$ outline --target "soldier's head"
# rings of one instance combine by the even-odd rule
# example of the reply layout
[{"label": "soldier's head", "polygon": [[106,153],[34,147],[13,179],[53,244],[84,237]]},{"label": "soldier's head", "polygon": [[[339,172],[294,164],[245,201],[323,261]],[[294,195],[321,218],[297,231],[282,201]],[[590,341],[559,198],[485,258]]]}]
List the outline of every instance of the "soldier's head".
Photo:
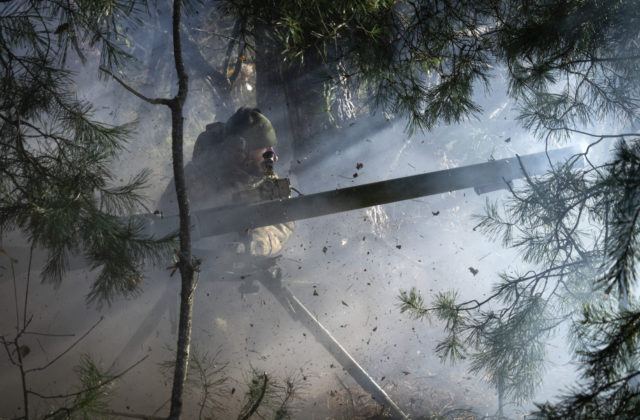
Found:
[{"label": "soldier's head", "polygon": [[[262,163],[264,160],[262,155],[267,151],[272,150],[277,143],[275,131],[270,121],[256,108],[243,108],[238,109],[235,114],[230,117],[225,126],[225,135],[228,137],[235,137],[243,144],[244,152],[243,167],[250,174],[260,176],[263,172]],[[273,160],[277,162],[277,155]]]}]

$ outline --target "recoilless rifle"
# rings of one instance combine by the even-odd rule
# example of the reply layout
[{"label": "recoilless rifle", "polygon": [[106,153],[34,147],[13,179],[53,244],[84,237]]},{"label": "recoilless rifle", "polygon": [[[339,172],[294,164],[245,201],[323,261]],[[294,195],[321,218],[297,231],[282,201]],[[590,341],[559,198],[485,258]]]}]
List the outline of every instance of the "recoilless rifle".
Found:
[{"label": "recoilless rifle", "polygon": [[[575,158],[581,151],[576,147],[566,147],[551,151],[518,156],[450,169],[393,179],[290,198],[290,184],[287,178],[277,179],[273,173],[273,162],[265,165],[266,176],[255,191],[249,191],[239,197],[236,204],[196,211],[191,214],[192,238],[197,239],[266,226],[406,200],[469,188],[480,194],[511,187],[513,180],[529,176],[541,175],[550,169],[552,165],[556,166],[574,157],[572,164],[576,167],[582,167],[582,159]],[[162,235],[176,231],[179,224],[178,216],[165,216],[154,214],[137,215],[144,220],[147,231],[156,235]]]}]

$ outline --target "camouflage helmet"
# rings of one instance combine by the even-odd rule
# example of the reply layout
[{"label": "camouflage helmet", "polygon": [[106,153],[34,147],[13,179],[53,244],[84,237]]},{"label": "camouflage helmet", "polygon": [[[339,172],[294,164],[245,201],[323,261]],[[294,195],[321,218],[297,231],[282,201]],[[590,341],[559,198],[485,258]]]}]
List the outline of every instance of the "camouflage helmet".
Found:
[{"label": "camouflage helmet", "polygon": [[275,146],[277,142],[275,131],[270,121],[256,108],[241,107],[228,120],[225,127],[225,136],[238,136],[244,138],[247,144],[247,151]]}]

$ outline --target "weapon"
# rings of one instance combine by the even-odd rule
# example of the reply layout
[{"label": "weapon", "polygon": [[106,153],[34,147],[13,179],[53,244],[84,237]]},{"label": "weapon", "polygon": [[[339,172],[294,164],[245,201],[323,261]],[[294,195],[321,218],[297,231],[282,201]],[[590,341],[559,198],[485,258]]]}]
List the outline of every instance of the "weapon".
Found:
[{"label": "weapon", "polygon": [[[210,236],[318,216],[473,187],[478,194],[508,187],[513,180],[529,175],[539,175],[553,165],[564,161],[581,151],[573,148],[565,148],[543,153],[539,153],[418,175],[292,198],[289,198],[289,184],[287,179],[278,179],[268,174],[255,191],[237,197],[237,204],[196,212],[192,216],[194,238]],[[279,302],[294,318],[302,323],[359,384],[379,402],[390,408],[394,417],[402,418],[406,417],[381,388],[300,301],[282,284],[280,273],[270,278],[259,278],[261,284],[274,295]],[[175,290],[169,287],[121,353],[128,354],[128,348],[137,348],[138,343],[155,329],[161,314],[167,306],[176,305]],[[153,215],[137,215],[147,222],[147,231],[156,234],[170,233],[176,230],[178,225],[178,217],[160,217]]]},{"label": "weapon", "polygon": [[[346,211],[468,188],[473,188],[479,194],[509,187],[513,180],[525,177],[525,175],[538,175],[580,153],[578,147],[567,147],[550,151],[520,156],[456,168],[383,181],[313,194],[289,198],[289,182],[287,178],[282,179],[266,176],[262,185],[254,192],[253,199],[263,201],[251,204],[235,204],[194,212],[191,216],[193,239],[233,232],[239,232],[258,227],[299,220]],[[145,220],[147,232],[162,235],[176,231],[179,223],[177,216],[137,215]],[[574,164],[582,167],[582,161],[576,158]],[[247,196],[238,201],[246,203]]]}]

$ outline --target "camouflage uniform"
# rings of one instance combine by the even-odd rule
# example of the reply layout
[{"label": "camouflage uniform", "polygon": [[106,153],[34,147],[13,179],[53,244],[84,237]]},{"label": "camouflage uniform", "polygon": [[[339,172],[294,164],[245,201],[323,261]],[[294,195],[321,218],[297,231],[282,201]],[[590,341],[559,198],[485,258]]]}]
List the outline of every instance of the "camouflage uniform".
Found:
[{"label": "camouflage uniform", "polygon": [[[236,193],[255,188],[262,181],[263,177],[253,175],[246,170],[247,151],[275,145],[275,134],[269,121],[255,109],[241,108],[229,120],[226,124],[220,123],[209,124],[205,132],[201,133],[196,141],[192,160],[185,168],[185,176],[192,211],[217,207],[234,203],[233,198]],[[272,257],[278,254],[292,233],[294,223],[284,223],[254,229],[236,234],[235,238],[229,235],[215,240],[219,247],[222,242],[228,249],[233,248],[236,253],[262,257]],[[177,214],[177,207],[175,195],[175,185],[173,180],[166,189],[161,198],[157,208],[166,214]],[[247,115],[257,116],[257,123],[247,122]]]}]

